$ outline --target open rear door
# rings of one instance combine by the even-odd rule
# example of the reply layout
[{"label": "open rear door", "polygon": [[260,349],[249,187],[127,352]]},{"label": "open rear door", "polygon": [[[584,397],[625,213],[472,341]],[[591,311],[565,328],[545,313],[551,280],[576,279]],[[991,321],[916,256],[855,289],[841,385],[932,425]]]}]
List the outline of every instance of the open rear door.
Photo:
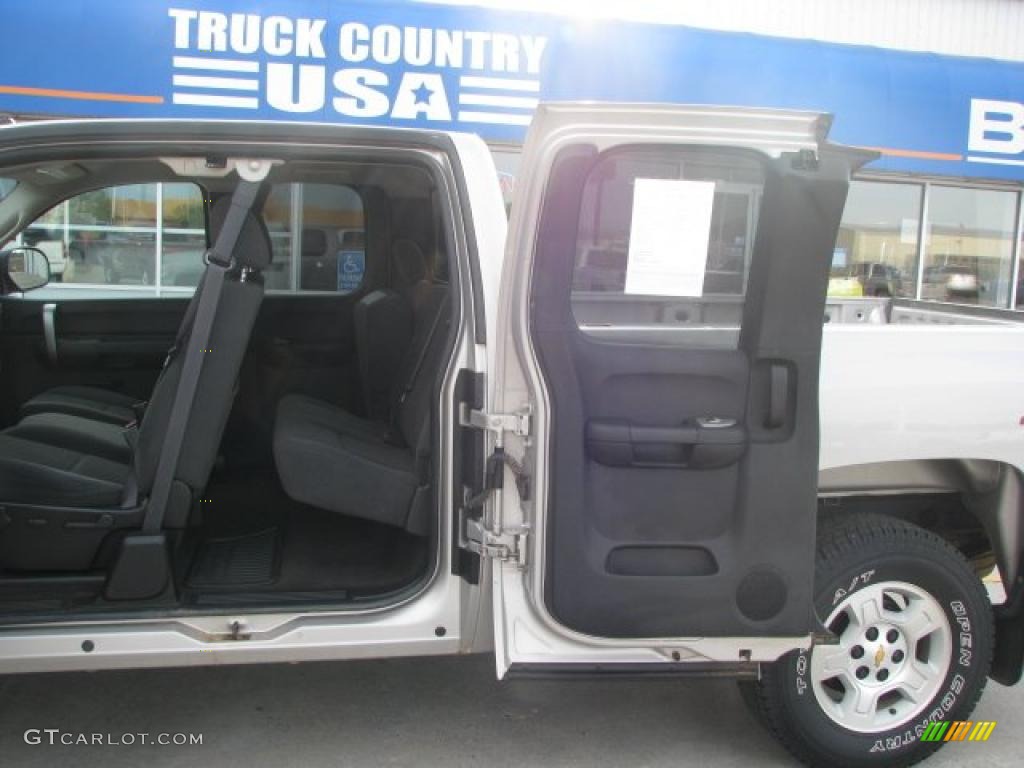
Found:
[{"label": "open rear door", "polygon": [[870,156],[825,144],[828,118],[809,113],[698,107],[544,104],[535,116],[524,153],[503,276],[497,350],[489,412],[505,414],[504,450],[523,465],[530,481],[508,482],[483,521],[492,556],[499,673],[513,665],[710,662],[740,664],[772,658],[807,643],[818,628],[812,605],[818,450],[818,374],[826,287],[851,172]]}]

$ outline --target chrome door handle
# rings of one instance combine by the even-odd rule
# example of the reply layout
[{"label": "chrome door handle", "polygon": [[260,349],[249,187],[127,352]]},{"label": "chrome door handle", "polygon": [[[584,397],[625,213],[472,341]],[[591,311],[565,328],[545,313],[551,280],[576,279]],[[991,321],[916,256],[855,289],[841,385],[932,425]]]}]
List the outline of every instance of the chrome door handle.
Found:
[{"label": "chrome door handle", "polygon": [[53,303],[47,303],[43,305],[42,315],[45,346],[48,359],[52,365],[57,365],[58,361],[57,342],[55,324],[55,319],[57,308],[57,304]]},{"label": "chrome door handle", "polygon": [[698,417],[696,421],[699,427],[706,429],[728,429],[737,426],[737,419],[718,417]]}]

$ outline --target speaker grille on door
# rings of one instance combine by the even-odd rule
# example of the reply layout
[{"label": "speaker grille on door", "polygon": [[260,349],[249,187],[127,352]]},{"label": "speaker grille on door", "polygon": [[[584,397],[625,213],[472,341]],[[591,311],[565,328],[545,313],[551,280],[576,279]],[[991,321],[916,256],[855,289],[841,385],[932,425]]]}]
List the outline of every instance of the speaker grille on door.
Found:
[{"label": "speaker grille on door", "polygon": [[787,589],[784,581],[775,571],[766,567],[753,569],[744,577],[736,591],[736,603],[741,613],[747,618],[754,621],[765,621],[778,615],[785,605],[787,597]]}]

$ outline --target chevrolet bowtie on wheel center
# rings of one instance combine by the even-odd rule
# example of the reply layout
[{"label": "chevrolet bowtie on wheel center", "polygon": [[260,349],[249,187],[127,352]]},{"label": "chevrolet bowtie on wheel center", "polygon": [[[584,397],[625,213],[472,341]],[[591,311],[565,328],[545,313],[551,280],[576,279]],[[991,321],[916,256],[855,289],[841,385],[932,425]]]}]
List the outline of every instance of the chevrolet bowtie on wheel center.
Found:
[{"label": "chevrolet bowtie on wheel center", "polygon": [[[220,121],[41,121],[0,129],[0,674],[493,652],[498,675],[573,679],[594,675],[735,676],[758,719],[803,761],[820,766],[905,766],[939,748],[932,727],[968,718],[988,679],[1014,684],[1024,658],[1024,460],[1020,405],[1024,382],[1024,330],[1017,312],[965,328],[936,322],[845,323],[845,317],[907,318],[920,309],[876,296],[843,310],[825,300],[850,180],[875,154],[827,142],[828,116],[795,111],[658,105],[542,103],[532,120],[508,219],[492,155],[477,135],[374,127]],[[50,248],[33,247],[24,233],[46,230],[75,257],[52,282]],[[993,607],[981,580],[997,570],[1006,599]]]}]

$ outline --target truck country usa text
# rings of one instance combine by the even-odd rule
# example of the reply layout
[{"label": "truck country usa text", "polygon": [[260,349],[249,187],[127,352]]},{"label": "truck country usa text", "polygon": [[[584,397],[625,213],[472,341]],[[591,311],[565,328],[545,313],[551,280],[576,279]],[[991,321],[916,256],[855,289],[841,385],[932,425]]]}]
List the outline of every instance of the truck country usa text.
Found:
[{"label": "truck country usa text", "polygon": [[[398,120],[528,125],[538,101],[541,65],[548,39],[535,35],[344,22],[332,33],[328,20],[223,13],[174,8],[167,11],[173,24],[173,104],[255,111],[263,106],[287,113],[316,113],[326,108],[350,118],[389,118]],[[343,66],[330,66],[334,57]]]}]

